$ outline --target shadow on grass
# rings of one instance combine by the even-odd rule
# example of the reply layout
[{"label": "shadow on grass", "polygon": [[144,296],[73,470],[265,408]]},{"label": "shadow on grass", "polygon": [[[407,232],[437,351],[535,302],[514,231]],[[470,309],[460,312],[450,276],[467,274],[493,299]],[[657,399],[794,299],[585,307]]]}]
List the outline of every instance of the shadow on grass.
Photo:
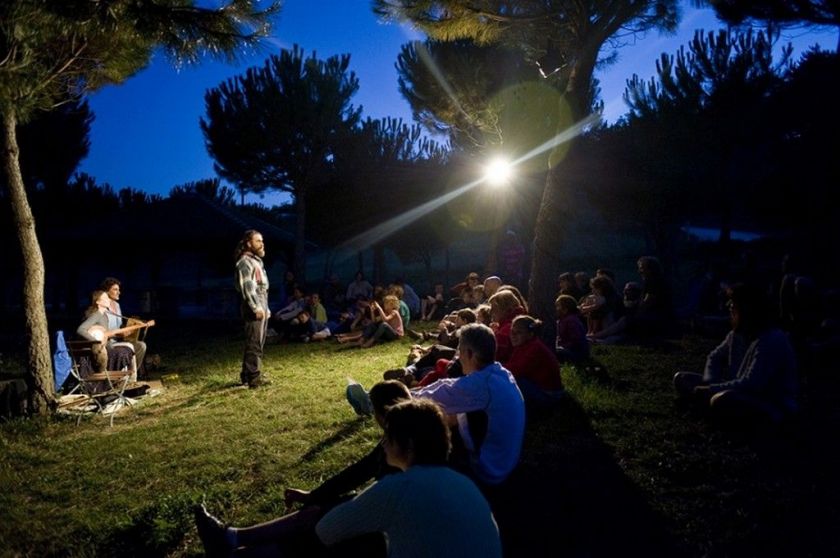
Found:
[{"label": "shadow on grass", "polygon": [[576,556],[672,556],[678,554],[666,520],[649,506],[647,497],[624,473],[617,463],[610,448],[603,443],[591,426],[588,417],[575,399],[570,396],[562,400],[550,415],[529,421],[521,462],[507,483],[489,496],[501,530],[505,557]]},{"label": "shadow on grass", "polygon": [[346,423],[337,431],[327,438],[317,443],[308,450],[300,457],[300,461],[305,463],[311,461],[320,454],[334,445],[364,429],[366,425],[365,420],[360,417],[356,420]]},{"label": "shadow on grass", "polygon": [[143,557],[161,557],[170,555],[183,540],[184,535],[192,528],[192,507],[197,499],[195,494],[182,493],[173,495],[166,495],[148,504],[136,515],[131,518],[131,522],[112,531],[102,544],[97,545],[96,556]]}]

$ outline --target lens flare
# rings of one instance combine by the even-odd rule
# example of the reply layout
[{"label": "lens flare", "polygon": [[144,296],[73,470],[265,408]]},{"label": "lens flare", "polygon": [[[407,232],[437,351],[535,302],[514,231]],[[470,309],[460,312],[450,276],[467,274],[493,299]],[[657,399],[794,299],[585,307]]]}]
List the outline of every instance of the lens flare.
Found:
[{"label": "lens flare", "polygon": [[513,175],[513,170],[511,164],[505,159],[500,157],[492,160],[485,168],[485,179],[490,186],[500,186],[507,185],[510,181]]}]

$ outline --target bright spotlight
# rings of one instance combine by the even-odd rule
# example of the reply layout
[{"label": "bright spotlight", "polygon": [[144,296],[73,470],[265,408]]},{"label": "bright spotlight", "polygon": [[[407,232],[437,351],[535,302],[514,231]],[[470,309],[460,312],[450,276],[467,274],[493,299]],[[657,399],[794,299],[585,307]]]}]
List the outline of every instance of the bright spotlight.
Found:
[{"label": "bright spotlight", "polygon": [[510,181],[513,173],[511,164],[507,160],[500,158],[496,158],[488,164],[485,170],[485,179],[490,185],[499,186],[506,184]]}]

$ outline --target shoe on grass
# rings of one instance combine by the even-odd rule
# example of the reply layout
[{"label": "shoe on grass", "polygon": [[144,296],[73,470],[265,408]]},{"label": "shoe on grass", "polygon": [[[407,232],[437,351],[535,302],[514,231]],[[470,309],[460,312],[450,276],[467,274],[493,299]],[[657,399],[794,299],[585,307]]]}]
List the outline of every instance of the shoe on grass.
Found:
[{"label": "shoe on grass", "polygon": [[368,394],[360,384],[355,382],[348,385],[346,391],[346,397],[348,401],[358,416],[372,416],[373,412],[372,404]]},{"label": "shoe on grass", "polygon": [[217,558],[228,557],[232,555],[232,549],[228,541],[226,534],[227,529],[225,525],[207,511],[206,507],[203,505],[197,505],[194,509],[194,514],[196,526],[205,551],[205,555],[209,558]]}]

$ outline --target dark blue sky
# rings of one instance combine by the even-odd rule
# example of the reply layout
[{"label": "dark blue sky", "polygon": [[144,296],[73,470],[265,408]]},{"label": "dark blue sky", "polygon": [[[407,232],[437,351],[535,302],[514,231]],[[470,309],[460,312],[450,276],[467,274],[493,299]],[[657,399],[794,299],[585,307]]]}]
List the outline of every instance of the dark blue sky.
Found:
[{"label": "dark blue sky", "polygon": [[[402,43],[422,37],[409,28],[378,22],[371,10],[369,0],[286,0],[271,38],[260,51],[234,65],[208,61],[198,66],[174,70],[163,56],[156,57],[149,67],[119,86],[108,86],[88,99],[97,118],[92,125],[90,154],[79,169],[116,188],[130,187],[165,196],[173,185],[215,176],[211,160],[206,151],[198,122],[204,114],[204,92],[230,77],[244,72],[245,68],[260,64],[271,53],[299,44],[308,56],[314,49],[320,58],[345,53],[351,53],[351,69],[359,78],[361,88],[353,100],[354,105],[363,105],[363,117],[400,117],[411,123],[411,111],[398,92],[395,62]],[[711,10],[686,9],[677,36],[660,36],[654,33],[636,40],[629,38],[619,52],[619,62],[595,73],[601,84],[606,119],[611,123],[627,111],[621,97],[627,80],[635,73],[646,79],[654,76],[656,60],[662,52],[673,52],[691,38],[696,28],[715,29],[720,27]],[[837,32],[811,33],[799,31],[786,33],[783,38],[794,43],[796,56],[815,43],[832,50],[837,44]],[[276,198],[266,198],[263,203],[273,204]]]}]

